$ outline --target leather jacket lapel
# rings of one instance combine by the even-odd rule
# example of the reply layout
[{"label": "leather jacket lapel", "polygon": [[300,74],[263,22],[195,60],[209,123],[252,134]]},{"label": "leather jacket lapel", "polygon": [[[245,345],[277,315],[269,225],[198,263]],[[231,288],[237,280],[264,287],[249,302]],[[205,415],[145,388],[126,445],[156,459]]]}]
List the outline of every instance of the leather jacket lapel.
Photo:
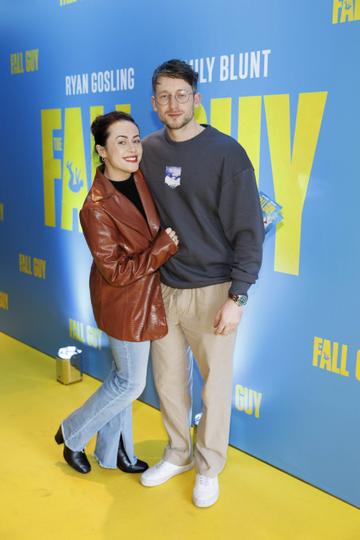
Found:
[{"label": "leather jacket lapel", "polygon": [[94,202],[104,201],[104,205],[112,216],[118,221],[124,222],[128,226],[137,230],[150,238],[155,237],[159,229],[159,218],[151,195],[141,172],[137,171],[134,175],[135,183],[147,217],[147,223],[142,214],[128,198],[116,190],[109,180],[103,174],[99,166],[96,171],[94,182],[89,194],[91,198]]},{"label": "leather jacket lapel", "polygon": [[144,208],[145,213],[147,217],[148,223],[152,236],[155,237],[159,230],[160,224],[159,216],[154,203],[153,198],[150,192],[143,175],[141,171],[139,170],[134,174],[134,178],[137,189]]}]

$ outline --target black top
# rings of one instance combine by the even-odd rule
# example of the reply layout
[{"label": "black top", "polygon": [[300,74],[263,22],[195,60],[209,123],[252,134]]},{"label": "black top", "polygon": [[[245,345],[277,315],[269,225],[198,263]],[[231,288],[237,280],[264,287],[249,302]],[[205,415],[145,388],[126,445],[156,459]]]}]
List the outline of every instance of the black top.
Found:
[{"label": "black top", "polygon": [[143,215],[147,222],[147,218],[140,198],[133,175],[132,174],[129,178],[123,181],[114,181],[110,180],[115,189],[121,193],[129,199]]}]

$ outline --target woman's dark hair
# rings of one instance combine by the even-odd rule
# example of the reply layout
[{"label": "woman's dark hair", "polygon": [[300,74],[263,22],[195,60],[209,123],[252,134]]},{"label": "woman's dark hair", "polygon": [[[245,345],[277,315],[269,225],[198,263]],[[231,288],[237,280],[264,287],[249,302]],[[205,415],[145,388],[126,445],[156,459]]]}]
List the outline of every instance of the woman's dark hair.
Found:
[{"label": "woman's dark hair", "polygon": [[121,111],[113,111],[104,115],[97,116],[91,125],[91,131],[94,138],[94,150],[97,155],[96,145],[105,146],[107,139],[109,135],[109,129],[112,124],[119,121],[127,121],[133,123],[139,130],[139,127],[131,115],[125,112]]},{"label": "woman's dark hair", "polygon": [[197,90],[198,73],[194,71],[190,65],[183,61],[178,59],[172,59],[163,63],[155,69],[152,78],[152,84],[153,92],[156,93],[156,85],[160,77],[164,76],[172,78],[182,79],[186,81],[192,88],[194,92]]}]

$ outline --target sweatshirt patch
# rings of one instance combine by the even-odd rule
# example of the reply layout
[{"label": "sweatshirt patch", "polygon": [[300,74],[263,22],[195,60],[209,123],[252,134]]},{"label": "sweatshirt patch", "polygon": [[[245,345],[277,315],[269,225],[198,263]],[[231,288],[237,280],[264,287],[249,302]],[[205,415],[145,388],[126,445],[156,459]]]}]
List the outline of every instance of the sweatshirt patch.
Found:
[{"label": "sweatshirt patch", "polygon": [[181,183],[181,167],[175,166],[170,166],[166,165],[165,170],[165,182],[170,188],[174,189],[180,185]]}]

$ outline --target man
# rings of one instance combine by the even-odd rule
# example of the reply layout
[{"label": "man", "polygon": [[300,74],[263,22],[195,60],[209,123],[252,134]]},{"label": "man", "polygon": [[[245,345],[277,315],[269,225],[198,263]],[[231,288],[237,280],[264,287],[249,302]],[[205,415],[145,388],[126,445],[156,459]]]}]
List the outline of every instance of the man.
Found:
[{"label": "man", "polygon": [[[264,231],[258,193],[252,165],[243,148],[232,138],[209,126],[196,123],[193,110],[200,105],[200,97],[197,91],[197,75],[189,65],[179,60],[169,60],[154,71],[152,104],[165,128],[145,138],[142,168],[156,202],[162,222],[173,228],[179,236],[179,252],[161,268],[162,289],[169,331],[167,336],[154,342],[152,349],[154,380],[160,398],[161,412],[169,440],[163,459],[140,476],[143,486],[156,486],[195,466],[196,474],[193,501],[196,506],[207,507],[215,503],[219,495],[218,475],[225,465],[230,423],[232,380],[232,360],[237,326],[241,319],[249,287],[256,281],[261,262]],[[189,424],[191,401],[188,384],[189,370],[186,349],[189,344],[196,359],[204,382],[202,397],[204,410],[197,430],[197,439],[193,458]]]}]

